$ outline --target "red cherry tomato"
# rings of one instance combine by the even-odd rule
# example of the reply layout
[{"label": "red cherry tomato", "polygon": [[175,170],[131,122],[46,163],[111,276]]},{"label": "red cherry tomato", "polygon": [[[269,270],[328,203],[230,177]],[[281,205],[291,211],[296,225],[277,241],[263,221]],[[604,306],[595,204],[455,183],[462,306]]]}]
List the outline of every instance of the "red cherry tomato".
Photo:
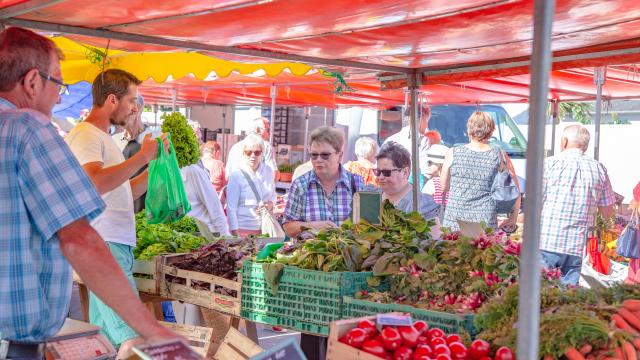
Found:
[{"label": "red cherry tomato", "polygon": [[454,342],[461,342],[461,339],[459,335],[457,334],[451,334],[447,336],[446,335],[445,341],[446,339],[447,344],[450,344]]},{"label": "red cherry tomato", "polygon": [[402,338],[399,331],[393,327],[385,327],[381,333],[384,347],[388,350],[395,351],[402,343]]},{"label": "red cherry tomato", "polygon": [[436,360],[452,360],[450,356],[446,354],[442,354],[438,355],[435,359]]},{"label": "red cherry tomato", "polygon": [[468,354],[468,351],[465,345],[460,342],[453,342],[449,344],[449,348],[451,352],[451,357],[454,359],[466,359]]},{"label": "red cherry tomato", "polygon": [[473,341],[468,349],[470,354],[473,359],[481,359],[481,358],[489,356],[490,352],[490,345],[487,341],[480,339],[476,339],[478,340]]},{"label": "red cherry tomato", "polygon": [[401,346],[396,350],[395,351],[393,355],[393,360],[412,360],[413,356],[413,350],[405,346]]},{"label": "red cherry tomato", "polygon": [[421,344],[425,345],[429,345],[430,343],[427,337],[423,336],[419,336],[417,340],[417,345],[421,345]]},{"label": "red cherry tomato", "polygon": [[359,322],[357,327],[362,329],[366,331],[369,335],[369,338],[372,338],[376,336],[378,332],[376,326],[376,324],[372,321],[368,319],[364,319]]},{"label": "red cherry tomato", "polygon": [[413,323],[414,328],[420,332],[421,335],[429,329],[429,325],[425,322],[421,320],[418,320]]},{"label": "red cherry tomato", "polygon": [[444,338],[445,334],[441,329],[437,328],[430,328],[427,332],[427,337],[431,339],[436,338]]},{"label": "red cherry tomato", "polygon": [[444,338],[438,337],[434,337],[436,338],[431,338],[430,344],[433,348],[434,347],[438,345],[446,345],[446,341]]},{"label": "red cherry tomato", "polygon": [[494,360],[515,360],[515,356],[511,349],[503,346],[499,348],[496,352],[494,356]]},{"label": "red cherry tomato", "polygon": [[439,344],[441,345],[436,345],[433,349],[433,353],[434,355],[438,355],[442,354],[451,355],[451,352],[448,346],[444,344]]},{"label": "red cherry tomato", "polygon": [[414,357],[419,355],[432,356],[433,354],[433,352],[430,346],[428,345],[420,345],[422,344],[418,345],[417,346],[414,352]]},{"label": "red cherry tomato", "polygon": [[412,348],[416,346],[420,333],[412,326],[401,326],[397,328],[402,338],[402,344],[408,348]]},{"label": "red cherry tomato", "polygon": [[387,354],[386,350],[380,341],[374,340],[366,340],[363,344],[361,348],[364,351],[373,355],[385,358]]}]

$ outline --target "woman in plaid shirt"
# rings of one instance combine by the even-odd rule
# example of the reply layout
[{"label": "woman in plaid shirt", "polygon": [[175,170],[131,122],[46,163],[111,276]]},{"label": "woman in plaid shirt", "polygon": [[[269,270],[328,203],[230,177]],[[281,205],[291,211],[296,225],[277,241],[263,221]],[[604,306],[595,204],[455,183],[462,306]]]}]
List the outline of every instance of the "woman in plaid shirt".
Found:
[{"label": "woman in plaid shirt", "polygon": [[352,197],[355,192],[363,188],[364,183],[362,178],[347,171],[341,164],[343,154],[344,136],[341,131],[331,127],[323,126],[313,131],[310,135],[310,154],[313,170],[299,177],[292,183],[285,211],[285,218],[284,229],[288,236],[295,237],[305,228],[320,229],[339,226],[348,218],[352,207]]}]

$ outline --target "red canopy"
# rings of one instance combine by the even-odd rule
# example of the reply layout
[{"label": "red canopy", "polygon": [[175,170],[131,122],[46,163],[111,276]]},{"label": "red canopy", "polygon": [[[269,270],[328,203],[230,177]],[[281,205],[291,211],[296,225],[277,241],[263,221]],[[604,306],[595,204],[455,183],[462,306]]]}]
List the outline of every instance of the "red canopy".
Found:
[{"label": "red canopy", "polygon": [[[404,102],[403,90],[381,91],[375,75],[381,71],[407,72],[407,68],[418,69],[425,74],[423,89],[434,103],[458,103],[527,101],[529,80],[527,60],[531,53],[533,0],[322,0],[217,0],[179,0],[150,2],[145,0],[104,0],[97,4],[89,0],[0,0],[0,18],[11,24],[70,34],[76,40],[105,47],[109,37],[111,48],[144,51],[165,51],[190,49],[232,60],[276,57],[297,60],[296,56],[305,56],[302,61],[326,65],[329,69],[346,71],[347,83],[359,91],[333,96],[331,81],[319,76],[293,78],[285,74],[275,79],[236,76],[204,83],[184,79],[168,84],[146,84],[144,93],[162,102],[171,99],[170,87],[177,89],[178,98],[186,102],[235,103],[268,102],[270,83],[283,84],[278,93],[278,104],[292,104],[385,106]],[[565,100],[594,99],[595,89],[592,79],[593,69],[565,70],[571,68],[640,62],[640,8],[635,0],[557,0],[553,31],[554,70],[549,98]],[[623,66],[610,68],[604,95],[614,97],[640,97],[634,70]]]}]

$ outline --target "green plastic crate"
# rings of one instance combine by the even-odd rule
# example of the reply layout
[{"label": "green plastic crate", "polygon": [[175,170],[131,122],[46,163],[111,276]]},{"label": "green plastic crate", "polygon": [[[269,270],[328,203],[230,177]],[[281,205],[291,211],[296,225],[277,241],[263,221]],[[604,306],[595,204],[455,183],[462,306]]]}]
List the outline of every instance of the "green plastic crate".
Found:
[{"label": "green plastic crate", "polygon": [[341,320],[343,296],[352,296],[360,290],[369,290],[366,280],[372,276],[372,272],[326,272],[306,270],[291,266],[285,266],[279,284],[278,292],[275,296],[271,295],[267,284],[264,279],[264,272],[261,264],[245,260],[242,271],[242,291],[241,316],[250,320],[276,326],[283,326],[304,332],[328,336],[329,325],[332,321]]},{"label": "green plastic crate", "polygon": [[407,305],[380,303],[356,299],[350,296],[345,296],[343,300],[343,311],[342,318],[345,319],[376,315],[380,313],[395,312],[409,313],[414,320],[422,320],[426,322],[431,326],[440,328],[446,333],[461,333],[463,330],[473,337],[478,334],[473,323],[475,314],[457,314],[421,309]]}]

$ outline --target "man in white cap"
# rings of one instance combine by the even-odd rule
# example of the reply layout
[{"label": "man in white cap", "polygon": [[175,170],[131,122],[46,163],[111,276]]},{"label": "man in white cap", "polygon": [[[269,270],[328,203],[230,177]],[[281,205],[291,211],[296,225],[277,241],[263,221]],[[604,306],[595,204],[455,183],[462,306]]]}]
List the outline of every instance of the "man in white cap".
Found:
[{"label": "man in white cap", "polygon": [[[449,147],[439,144],[434,144],[428,149],[426,154],[427,166],[424,172],[428,179],[423,188],[422,192],[433,196],[434,200],[437,204],[443,204],[443,194],[440,175],[442,170],[442,166],[444,162],[445,156],[449,149]],[[444,205],[446,205],[448,197],[448,193],[444,200]]]}]

